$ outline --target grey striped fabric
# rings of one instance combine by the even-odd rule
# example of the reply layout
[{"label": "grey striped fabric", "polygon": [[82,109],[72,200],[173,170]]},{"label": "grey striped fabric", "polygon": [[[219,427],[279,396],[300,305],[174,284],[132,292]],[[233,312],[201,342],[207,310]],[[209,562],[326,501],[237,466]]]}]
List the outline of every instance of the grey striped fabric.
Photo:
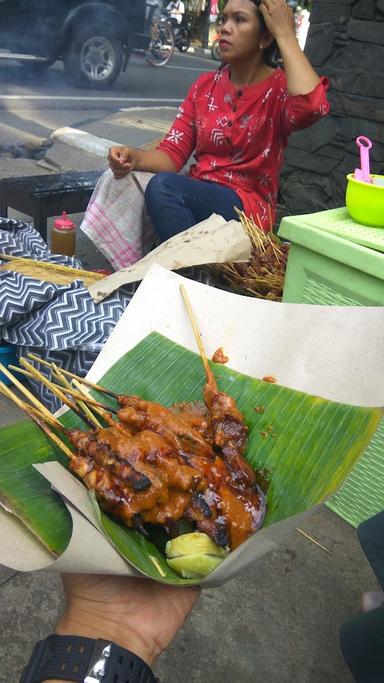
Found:
[{"label": "grey striped fabric", "polygon": [[[17,346],[20,356],[32,351],[43,359],[55,361],[58,365],[83,376],[88,372],[94,360],[128,304],[139,283],[124,287],[100,304],[95,304],[89,295],[88,291],[80,280],[68,285],[57,285],[38,281],[18,273],[0,270],[0,336],[6,341]],[[81,269],[81,263],[75,258],[51,253],[40,235],[31,225],[10,219],[0,219],[0,254],[3,253],[67,265]],[[39,382],[33,382],[33,388],[40,398],[51,411],[57,409],[60,404]],[[46,369],[41,365],[39,369],[46,373]]]},{"label": "grey striped fabric", "polygon": [[[81,376],[86,374],[129,303],[140,282],[124,286],[104,301],[96,305],[80,279],[69,285],[57,285],[38,281],[24,275],[6,270],[0,270],[0,338],[18,347],[18,354],[23,356],[31,351],[43,359],[50,361]],[[82,268],[80,261],[73,257],[52,254],[38,232],[31,225],[11,219],[0,219],[0,263],[2,253],[62,264],[77,268]],[[60,408],[60,402],[39,382],[30,382],[42,402],[52,411]],[[179,273],[211,285],[211,276],[201,268],[191,268]],[[37,368],[49,376],[50,370],[41,365]]]}]

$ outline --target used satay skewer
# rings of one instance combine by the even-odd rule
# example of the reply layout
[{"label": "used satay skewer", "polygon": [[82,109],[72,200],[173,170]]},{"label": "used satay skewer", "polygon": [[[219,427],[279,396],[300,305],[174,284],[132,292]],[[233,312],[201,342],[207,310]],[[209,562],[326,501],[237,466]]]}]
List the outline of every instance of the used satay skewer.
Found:
[{"label": "used satay skewer", "polygon": [[[66,376],[76,379],[83,384],[100,392],[107,394],[113,398],[118,399],[118,394],[99,385],[77,375],[67,370],[61,368],[61,372]],[[42,364],[43,365],[52,369],[52,363],[44,360],[32,353],[28,353],[27,355],[30,359]]]}]

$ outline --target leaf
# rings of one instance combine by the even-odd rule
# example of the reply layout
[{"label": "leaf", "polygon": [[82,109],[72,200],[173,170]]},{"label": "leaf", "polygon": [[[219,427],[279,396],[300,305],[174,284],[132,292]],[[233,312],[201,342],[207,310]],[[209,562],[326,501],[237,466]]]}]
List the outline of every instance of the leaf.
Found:
[{"label": "leaf", "polygon": [[61,555],[68,545],[72,531],[72,519],[66,507],[58,494],[52,491],[50,484],[33,468],[33,463],[41,463],[56,459],[66,466],[66,459],[45,436],[41,430],[31,422],[23,421],[10,426],[4,427],[0,430],[0,502],[20,519],[55,556]]},{"label": "leaf", "polygon": [[[227,392],[235,398],[250,430],[247,458],[254,467],[267,468],[271,479],[267,497],[268,510],[264,527],[300,512],[322,501],[338,488],[368,444],[380,420],[381,410],[339,404],[246,376],[222,365],[212,365],[221,391]],[[36,471],[32,472],[31,463],[57,458],[66,465],[64,456],[57,453],[42,433],[29,423],[20,423],[14,427],[0,429],[0,495],[12,501],[13,508],[30,529],[49,547],[57,549],[60,544],[65,547],[68,541],[68,528],[64,528],[63,504]],[[205,377],[201,361],[197,355],[156,333],[152,333],[119,360],[98,383],[118,393],[133,394],[168,405],[178,402],[201,400]],[[120,553],[148,576],[158,580],[162,572],[166,573],[160,580],[173,583],[186,583],[172,572],[155,546],[136,532],[120,525],[101,512],[100,521],[106,533]],[[68,427],[83,426],[75,414],[68,412],[60,419]],[[38,514],[34,495],[47,512]],[[104,395],[103,402],[114,407],[114,400]],[[264,407],[264,412],[256,412],[255,407]],[[33,496],[29,493],[33,476]],[[54,529],[58,519],[62,526]],[[5,430],[13,430],[13,438]],[[16,464],[16,476],[11,473]]]},{"label": "leaf", "polygon": [[195,583],[194,581],[182,580],[168,565],[163,554],[159,551],[155,545],[146,539],[139,532],[128,529],[111,518],[100,510],[94,492],[89,492],[98,520],[106,535],[118,552],[134,566],[148,576],[161,581],[184,584],[186,585]]}]

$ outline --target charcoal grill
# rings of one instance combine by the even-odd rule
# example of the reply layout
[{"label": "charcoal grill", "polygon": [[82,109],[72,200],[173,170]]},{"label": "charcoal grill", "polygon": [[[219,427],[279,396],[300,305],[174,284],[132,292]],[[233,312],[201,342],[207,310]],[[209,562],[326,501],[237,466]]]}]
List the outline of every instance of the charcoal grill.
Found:
[{"label": "charcoal grill", "polygon": [[68,214],[84,212],[97,182],[104,171],[79,172],[73,171],[57,174],[48,175],[4,178],[0,182],[0,216],[7,218],[8,214],[8,206],[30,216],[33,220],[34,226],[46,241],[47,235],[47,218],[59,215],[65,210]]}]

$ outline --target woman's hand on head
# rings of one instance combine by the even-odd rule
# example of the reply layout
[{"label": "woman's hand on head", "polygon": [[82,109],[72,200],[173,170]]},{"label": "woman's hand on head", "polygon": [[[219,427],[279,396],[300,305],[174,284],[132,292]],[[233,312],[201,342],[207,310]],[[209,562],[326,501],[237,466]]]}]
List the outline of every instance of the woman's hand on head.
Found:
[{"label": "woman's hand on head", "polygon": [[108,160],[109,164],[115,178],[115,179],[119,179],[125,176],[130,172],[134,170],[137,162],[137,150],[134,148],[126,146],[114,146],[109,149]]},{"label": "woman's hand on head", "polygon": [[169,586],[149,580],[117,576],[87,575],[77,575],[69,574],[62,577],[66,600],[65,612],[58,622],[55,630],[57,634],[82,635],[86,637],[110,640],[130,650],[139,656],[151,666],[156,657],[168,646],[185,620],[199,596],[199,591],[194,588]]},{"label": "woman's hand on head", "polygon": [[261,0],[259,7],[259,9],[263,17],[268,30],[273,37],[278,41],[280,38],[284,38],[288,36],[294,35],[295,26],[293,13],[291,9],[284,0]]}]

